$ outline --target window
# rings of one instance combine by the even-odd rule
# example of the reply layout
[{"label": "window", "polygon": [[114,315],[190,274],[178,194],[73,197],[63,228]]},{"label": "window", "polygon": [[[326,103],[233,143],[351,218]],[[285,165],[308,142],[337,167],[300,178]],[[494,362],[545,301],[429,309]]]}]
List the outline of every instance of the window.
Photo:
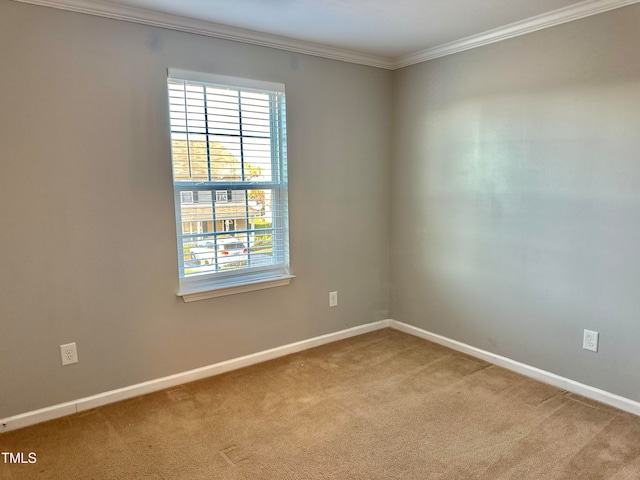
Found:
[{"label": "window", "polygon": [[194,203],[194,192],[188,191],[181,191],[180,193],[181,199],[181,203],[185,204],[188,203]]},{"label": "window", "polygon": [[168,88],[180,287],[180,295],[187,301],[287,284],[292,277],[289,271],[285,102],[284,85],[280,84],[169,69]]},{"label": "window", "polygon": [[216,201],[219,202],[227,202],[231,200],[232,196],[232,191],[230,190],[223,190],[221,191],[216,191]]}]

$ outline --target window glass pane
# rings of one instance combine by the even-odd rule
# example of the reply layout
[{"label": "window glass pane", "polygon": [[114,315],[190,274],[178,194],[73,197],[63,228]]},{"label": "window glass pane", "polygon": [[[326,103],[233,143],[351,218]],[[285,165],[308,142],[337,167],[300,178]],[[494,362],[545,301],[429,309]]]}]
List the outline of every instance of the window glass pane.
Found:
[{"label": "window glass pane", "polygon": [[209,133],[225,135],[240,135],[240,113],[238,99],[238,92],[234,90],[228,90],[212,87],[207,87],[207,104],[209,116]]},{"label": "window glass pane", "polygon": [[267,138],[245,138],[243,146],[245,166],[245,174],[251,178],[261,181],[272,181],[272,162],[271,139]]},{"label": "window glass pane", "polygon": [[186,180],[190,181],[197,180],[208,180],[208,158],[206,144],[206,136],[197,134],[172,134],[173,169],[174,175],[174,180]]},{"label": "window glass pane", "polygon": [[253,136],[269,137],[271,133],[270,124],[270,114],[271,112],[269,95],[261,93],[249,92],[241,92],[240,99],[242,106],[242,122],[244,135]]},{"label": "window glass pane", "polygon": [[[283,259],[282,248],[277,246],[274,240],[274,222],[277,222],[277,211],[274,207],[272,200],[274,196],[271,190],[255,189],[257,190],[233,190],[230,198],[227,191],[216,191],[216,202],[215,207],[209,202],[182,203],[181,208],[182,228],[185,252],[185,276],[234,269],[240,266],[267,266],[280,263]],[[216,264],[215,245],[235,241],[242,243],[247,251],[242,254],[247,256],[246,262],[239,265],[231,261],[234,256],[227,256]],[[231,199],[218,203],[218,196]],[[198,192],[198,201],[203,192]]]},{"label": "window glass pane", "polygon": [[210,181],[218,181],[222,182],[237,181],[242,181],[241,142],[240,138],[236,137],[210,136],[210,140],[209,144],[210,148],[210,162],[211,176]]}]

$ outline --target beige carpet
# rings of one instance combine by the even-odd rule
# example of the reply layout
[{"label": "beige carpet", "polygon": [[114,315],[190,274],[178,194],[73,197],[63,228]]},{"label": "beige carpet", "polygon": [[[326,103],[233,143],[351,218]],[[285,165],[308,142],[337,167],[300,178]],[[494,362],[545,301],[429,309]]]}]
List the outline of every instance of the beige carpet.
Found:
[{"label": "beige carpet", "polygon": [[387,329],[324,346],[248,368],[1,435],[0,452],[37,452],[37,464],[11,465],[0,463],[0,479],[386,479],[616,479],[640,479],[640,417],[604,406],[409,335]]}]

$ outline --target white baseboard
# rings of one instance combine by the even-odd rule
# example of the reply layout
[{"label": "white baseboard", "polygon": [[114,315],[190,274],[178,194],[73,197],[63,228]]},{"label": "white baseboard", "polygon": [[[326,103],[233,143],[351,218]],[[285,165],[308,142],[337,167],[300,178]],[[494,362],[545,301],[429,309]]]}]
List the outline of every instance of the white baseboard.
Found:
[{"label": "white baseboard", "polygon": [[389,320],[390,327],[422,338],[455,350],[475,357],[531,378],[583,396],[640,416],[640,402],[635,401],[546,371],[457,341],[395,320]]},{"label": "white baseboard", "polygon": [[176,374],[56,405],[0,419],[0,433],[10,431],[97,407],[220,374],[329,343],[385,328],[390,327],[473,356],[526,376],[640,416],[640,403],[635,401],[516,361],[395,320],[382,320],[282,346]]},{"label": "white baseboard", "polygon": [[390,326],[390,320],[384,320],[366,324],[263,351],[180,373],[83,398],[73,401],[55,405],[5,418],[0,420],[0,432],[6,432],[101,406],[134,397],[220,374],[329,343],[385,328]]}]

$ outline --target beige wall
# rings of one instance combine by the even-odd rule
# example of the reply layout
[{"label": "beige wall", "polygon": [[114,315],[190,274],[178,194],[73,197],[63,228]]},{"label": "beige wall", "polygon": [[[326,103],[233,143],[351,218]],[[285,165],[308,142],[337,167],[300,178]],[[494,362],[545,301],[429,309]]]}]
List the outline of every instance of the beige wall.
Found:
[{"label": "beige wall", "polygon": [[[636,400],[640,400],[640,347],[640,54],[640,5],[635,5],[510,40],[402,69],[394,77],[394,95],[391,312],[393,318]],[[600,353],[594,354],[581,349],[583,328],[600,331]]]},{"label": "beige wall", "polygon": [[[389,148],[391,72],[372,68],[41,7],[0,0],[0,58],[4,67],[0,78],[0,218],[4,227],[0,232],[0,418],[164,376],[388,317]],[[177,297],[178,279],[165,72],[170,67],[286,83],[288,104],[291,262],[295,279],[289,286],[187,304]],[[59,344],[77,341],[80,363],[61,368]],[[340,291],[340,307],[328,309],[328,291]]]}]

